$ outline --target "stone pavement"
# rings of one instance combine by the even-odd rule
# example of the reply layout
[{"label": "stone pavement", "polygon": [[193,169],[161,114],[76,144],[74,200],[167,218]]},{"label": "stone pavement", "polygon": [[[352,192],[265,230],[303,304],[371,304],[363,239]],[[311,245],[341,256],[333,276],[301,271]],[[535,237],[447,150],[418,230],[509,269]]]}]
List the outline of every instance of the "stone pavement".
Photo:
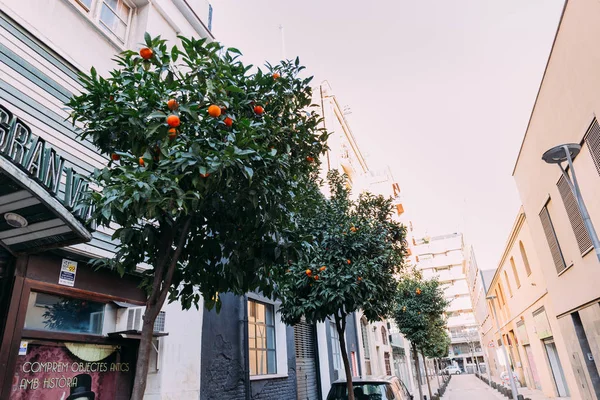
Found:
[{"label": "stone pavement", "polygon": [[[474,375],[470,374],[465,374],[461,375],[454,375],[451,380],[445,394],[441,400],[507,400],[507,398],[501,395],[498,391],[491,388]],[[534,400],[568,400],[571,398],[563,397],[559,399],[546,397],[541,391],[529,389],[521,386],[517,391],[525,397]]]},{"label": "stone pavement", "polygon": [[453,375],[449,385],[442,399],[446,400],[508,400],[498,392],[488,386],[474,375],[470,374],[464,374],[462,375]]}]

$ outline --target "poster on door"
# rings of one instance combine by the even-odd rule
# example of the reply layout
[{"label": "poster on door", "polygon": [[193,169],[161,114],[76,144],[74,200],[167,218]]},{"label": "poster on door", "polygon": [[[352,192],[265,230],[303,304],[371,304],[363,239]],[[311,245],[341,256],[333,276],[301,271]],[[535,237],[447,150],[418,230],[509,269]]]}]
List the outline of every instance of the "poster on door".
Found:
[{"label": "poster on door", "polygon": [[104,345],[62,342],[29,341],[26,354],[19,356],[13,377],[10,400],[126,400],[130,398],[135,362],[135,349],[128,348],[120,345]]}]

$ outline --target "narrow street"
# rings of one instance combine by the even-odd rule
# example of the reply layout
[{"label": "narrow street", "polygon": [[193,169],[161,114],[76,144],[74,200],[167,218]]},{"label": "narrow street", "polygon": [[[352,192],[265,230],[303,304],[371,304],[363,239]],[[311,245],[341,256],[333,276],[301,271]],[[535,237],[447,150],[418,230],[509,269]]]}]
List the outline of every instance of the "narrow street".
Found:
[{"label": "narrow street", "polygon": [[444,400],[496,400],[504,398],[503,396],[486,385],[474,375],[468,374],[470,375],[459,375],[453,376],[445,394],[442,398]]}]

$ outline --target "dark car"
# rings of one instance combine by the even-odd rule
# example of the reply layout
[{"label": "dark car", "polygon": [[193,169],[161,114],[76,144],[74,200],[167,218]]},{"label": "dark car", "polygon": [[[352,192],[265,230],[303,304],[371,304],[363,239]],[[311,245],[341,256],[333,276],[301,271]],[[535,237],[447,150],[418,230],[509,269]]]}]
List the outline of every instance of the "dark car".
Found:
[{"label": "dark car", "polygon": [[[367,376],[363,377],[354,377],[353,380],[355,400],[412,400],[413,396],[409,392],[403,382],[396,377],[392,376]],[[345,379],[333,382],[326,400],[348,400],[347,384]]]}]

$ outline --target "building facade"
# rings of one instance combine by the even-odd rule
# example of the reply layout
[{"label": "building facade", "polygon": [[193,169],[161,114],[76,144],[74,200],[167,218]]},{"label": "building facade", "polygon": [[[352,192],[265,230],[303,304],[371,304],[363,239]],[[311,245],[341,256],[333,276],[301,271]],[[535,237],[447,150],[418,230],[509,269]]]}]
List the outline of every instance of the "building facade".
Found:
[{"label": "building facade", "polygon": [[[86,226],[87,209],[77,206],[87,186],[83,178],[108,162],[91,143],[78,139],[79,127],[67,123],[64,102],[81,90],[78,73],[94,67],[102,75],[114,67],[113,56],[124,49],[139,49],[145,31],[176,42],[178,34],[211,38],[208,3],[196,2],[191,7],[186,1],[110,0],[63,0],[47,2],[28,0],[1,0],[0,6],[0,252],[0,399],[71,398],[74,392],[96,393],[104,398],[129,399],[137,353],[141,312],[145,297],[134,274],[120,278],[114,271],[92,269],[89,259],[112,256],[116,243],[110,239],[114,230]],[[201,329],[202,313],[183,313],[178,303],[166,307],[157,320],[155,344],[147,391],[148,398],[198,399],[200,386],[200,345],[192,336],[192,331]]]},{"label": "building facade", "polygon": [[[514,224],[498,266],[489,283],[486,295],[487,316],[483,319],[482,328],[483,341],[487,351],[492,376],[499,381],[502,373],[511,370],[515,372],[521,385],[540,390],[549,397],[565,397],[571,395],[569,388],[577,385],[572,374],[567,374],[565,368],[570,361],[562,355],[567,349],[557,320],[551,317],[555,312],[548,292],[539,258],[533,246],[533,240],[528,221],[522,208]],[[507,367],[502,351],[502,345],[507,350],[509,364]],[[498,320],[498,325],[494,317],[494,307]]]},{"label": "building facade", "polygon": [[446,311],[447,325],[451,340],[449,358],[452,363],[459,366],[463,371],[474,372],[478,362],[484,362],[480,341],[477,332],[477,327],[467,281],[465,248],[462,234],[458,233],[451,234],[415,239],[413,250],[416,260],[416,267],[421,272],[424,279],[437,278],[442,284],[446,300],[450,303]]},{"label": "building facade", "polygon": [[592,0],[566,1],[553,45],[514,169],[513,173],[527,219],[532,238],[531,245],[538,256],[551,307],[546,314],[555,336],[562,336],[565,346],[561,348],[560,343],[556,342],[557,356],[561,361],[567,385],[567,391],[573,399],[600,399],[600,379],[598,361],[600,357],[600,336],[597,331],[600,321],[600,289],[595,281],[600,265],[567,181],[557,166],[546,164],[540,157],[551,147],[567,143],[581,144],[581,151],[574,160],[574,167],[583,197],[595,226],[600,225],[600,205],[598,201],[600,182],[600,127],[596,118],[600,108],[598,69],[600,65],[600,52],[594,39],[600,34],[600,3]]}]

